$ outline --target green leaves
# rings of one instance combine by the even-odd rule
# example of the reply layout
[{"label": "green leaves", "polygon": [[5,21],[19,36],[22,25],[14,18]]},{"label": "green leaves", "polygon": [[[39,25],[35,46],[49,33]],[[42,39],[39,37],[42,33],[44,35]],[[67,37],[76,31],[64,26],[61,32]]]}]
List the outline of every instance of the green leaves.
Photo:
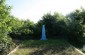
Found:
[{"label": "green leaves", "polygon": [[51,37],[49,36],[54,36],[61,35],[63,33],[64,35],[63,31],[65,30],[66,25],[65,21],[65,17],[61,14],[57,13],[55,13],[52,15],[49,13],[45,14],[42,18],[43,19],[39,21],[36,27],[37,27],[38,31],[39,32],[35,31],[38,33],[38,36],[40,32],[41,34],[41,27],[44,23],[46,27],[46,33],[48,38],[58,38],[56,37]]},{"label": "green leaves", "polygon": [[10,20],[11,20],[10,13],[10,7],[5,4],[5,0],[0,0],[0,42],[9,43],[9,41],[11,41],[9,37],[8,38],[8,34],[11,30],[11,26],[9,26]]}]

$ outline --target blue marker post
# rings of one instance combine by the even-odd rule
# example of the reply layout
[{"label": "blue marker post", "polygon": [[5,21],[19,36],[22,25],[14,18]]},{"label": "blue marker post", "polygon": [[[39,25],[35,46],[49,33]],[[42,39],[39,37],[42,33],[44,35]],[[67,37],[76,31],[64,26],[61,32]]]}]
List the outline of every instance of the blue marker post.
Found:
[{"label": "blue marker post", "polygon": [[45,29],[45,25],[43,25],[42,28],[42,33],[40,41],[41,40],[47,40],[46,37]]}]

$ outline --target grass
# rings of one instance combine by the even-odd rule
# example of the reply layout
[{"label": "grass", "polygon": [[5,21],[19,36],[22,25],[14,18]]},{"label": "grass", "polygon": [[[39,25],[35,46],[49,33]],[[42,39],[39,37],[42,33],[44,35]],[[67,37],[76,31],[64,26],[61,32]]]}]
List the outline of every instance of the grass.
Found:
[{"label": "grass", "polygon": [[22,43],[20,45],[19,49],[14,53],[11,55],[82,55],[76,51],[75,51],[74,47],[72,47],[69,43],[64,40],[60,39],[56,39],[54,40],[48,40],[44,41],[40,40],[28,40],[22,41]]}]

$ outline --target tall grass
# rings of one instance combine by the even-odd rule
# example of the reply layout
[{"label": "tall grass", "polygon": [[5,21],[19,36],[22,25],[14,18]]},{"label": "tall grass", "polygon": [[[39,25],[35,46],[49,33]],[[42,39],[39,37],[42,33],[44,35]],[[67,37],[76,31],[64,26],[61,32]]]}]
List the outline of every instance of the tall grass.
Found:
[{"label": "tall grass", "polygon": [[19,49],[14,53],[11,55],[82,55],[80,54],[76,51],[74,49],[69,43],[64,40],[60,39],[56,39],[54,40],[44,40],[46,41],[40,40],[28,40],[22,41],[22,42]]}]

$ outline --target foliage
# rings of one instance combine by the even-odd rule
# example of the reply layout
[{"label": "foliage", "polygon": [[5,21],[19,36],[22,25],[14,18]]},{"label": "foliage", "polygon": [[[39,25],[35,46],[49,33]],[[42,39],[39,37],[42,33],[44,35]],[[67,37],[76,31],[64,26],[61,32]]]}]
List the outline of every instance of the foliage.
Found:
[{"label": "foliage", "polygon": [[11,55],[31,55],[35,54],[36,55],[63,55],[63,54],[67,55],[71,54],[69,55],[82,55],[80,53],[73,49],[75,48],[69,44],[69,43],[62,39],[55,39],[53,40],[49,40],[45,41],[39,40],[26,40],[21,43],[20,48],[18,48],[18,50],[14,53]]},{"label": "foliage", "polygon": [[[70,36],[70,40],[72,40],[70,42],[77,45],[79,42],[81,46],[82,44],[83,46],[85,38],[83,36],[85,27],[84,29],[84,27],[85,23],[84,25],[84,18],[85,20],[84,14],[85,16],[85,10],[83,8],[79,10],[75,10],[75,11],[70,13],[70,14],[67,15],[67,17],[70,21],[68,26],[69,28],[69,32],[68,33]],[[70,34],[70,33],[71,33],[72,34]]]},{"label": "foliage", "polygon": [[34,23],[28,20],[24,21],[13,18],[15,19],[11,22],[15,22],[13,23],[12,24],[12,31],[9,35],[13,38],[18,39],[30,39],[33,33]]},{"label": "foliage", "polygon": [[[11,28],[10,23],[11,19],[10,15],[10,11],[11,7],[6,5],[5,1],[7,0],[0,0],[0,44],[4,44],[6,48],[2,48],[1,52],[2,51],[1,53],[4,55],[8,55],[7,54],[10,50],[10,49],[11,46],[12,48],[12,43],[13,45],[12,40],[8,35],[11,31],[12,26]],[[10,46],[9,48],[8,46],[9,46]],[[6,50],[8,51],[5,51]]]},{"label": "foliage", "polygon": [[[82,21],[81,23],[81,20],[84,21],[80,18],[81,16],[74,12],[73,13],[65,17],[62,15],[58,13],[54,13],[52,16],[50,13],[45,14],[42,18],[42,20],[40,20],[36,25],[36,29],[35,27],[36,31],[33,33],[37,34],[35,35],[39,37],[36,37],[39,39],[40,38],[42,25],[45,24],[46,28],[46,32],[47,38],[52,38],[50,39],[57,38],[63,38],[71,42],[72,43],[78,44],[79,43],[84,44],[84,40],[83,42],[84,38],[83,37],[84,27],[83,29],[84,25]],[[78,18],[80,19],[77,19]],[[51,37],[52,36],[54,37]]]},{"label": "foliage", "polygon": [[37,22],[39,23],[36,23],[36,24],[32,22],[29,20],[19,20],[19,19],[15,17],[10,14],[11,6],[6,5],[6,1],[5,3],[6,0],[0,0],[0,43],[8,44],[7,45],[7,47],[12,45],[13,44],[12,39],[20,39],[18,40],[27,39],[40,39],[42,26],[43,25],[45,24],[47,38],[50,39],[48,38],[53,39],[62,38],[66,39],[72,43],[77,44],[79,43],[84,44],[85,38],[85,37],[82,37],[85,35],[83,35],[85,31],[85,9],[76,10],[72,12],[66,16],[62,16],[64,15],[58,13],[54,13],[53,15],[49,13],[45,14],[42,18],[42,19]]},{"label": "foliage", "polygon": [[[11,27],[10,27],[7,25],[10,20],[9,13],[9,9],[11,8],[5,5],[7,4],[4,4],[4,0],[1,0],[0,3],[1,1],[0,6],[0,34],[1,32],[0,37],[2,38],[3,37],[4,42],[6,38],[5,37],[8,33],[9,32]],[[2,40],[2,39],[1,38],[1,40]]]},{"label": "foliage", "polygon": [[73,12],[72,12],[66,16],[68,17],[73,21],[77,20],[78,21],[82,24],[84,24],[85,22],[85,9],[83,8],[79,9],[77,9]]},{"label": "foliage", "polygon": [[[66,18],[62,15],[57,13],[54,13],[54,15],[52,15],[48,13],[46,14],[41,18],[43,19],[39,21],[36,26],[38,30],[36,33],[38,33],[37,35],[41,35],[39,33],[41,33],[41,28],[44,23],[46,27],[46,33],[48,38],[51,38],[50,36],[55,36],[53,37],[52,38],[57,38],[55,37],[57,34],[57,36],[61,34],[62,33],[64,29],[66,24],[65,23],[64,18]],[[62,31],[62,29],[63,29],[63,30]],[[38,31],[39,31],[40,32],[38,32]]]}]

